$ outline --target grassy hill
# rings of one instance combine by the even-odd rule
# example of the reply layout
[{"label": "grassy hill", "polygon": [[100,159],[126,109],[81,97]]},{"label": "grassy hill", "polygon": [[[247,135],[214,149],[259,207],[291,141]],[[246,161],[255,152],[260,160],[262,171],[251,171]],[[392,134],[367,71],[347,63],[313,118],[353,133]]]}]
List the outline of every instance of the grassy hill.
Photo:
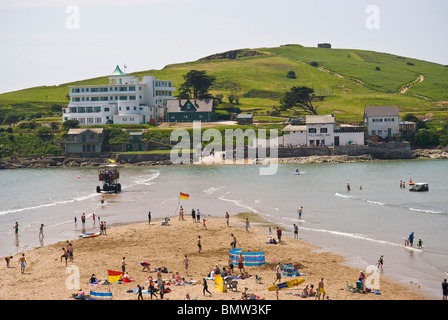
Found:
[{"label": "grassy hill", "polygon": [[[218,79],[210,92],[214,94],[223,94],[225,103],[229,94],[237,94],[240,98],[239,109],[259,114],[267,114],[275,105],[279,106],[279,100],[283,93],[293,86],[303,85],[314,88],[318,96],[325,96],[318,109],[320,114],[337,113],[338,120],[361,121],[365,105],[397,104],[402,113],[426,114],[431,112],[436,119],[448,119],[448,67],[438,64],[389,54],[363,50],[308,48],[298,45],[286,45],[280,47],[236,50],[228,54],[219,54],[191,62],[169,65],[161,70],[150,70],[132,73],[133,76],[153,75],[160,79],[172,80],[178,89],[183,81],[182,76],[192,69],[204,70]],[[45,116],[55,116],[61,105],[69,103],[66,96],[69,91],[68,86],[76,84],[108,84],[107,76],[53,86],[38,87],[0,94],[0,111],[15,110],[32,113],[38,112]],[[286,78],[288,71],[295,71],[296,79]],[[399,93],[405,86],[415,83],[405,93]],[[423,82],[416,83],[422,75]]]}]

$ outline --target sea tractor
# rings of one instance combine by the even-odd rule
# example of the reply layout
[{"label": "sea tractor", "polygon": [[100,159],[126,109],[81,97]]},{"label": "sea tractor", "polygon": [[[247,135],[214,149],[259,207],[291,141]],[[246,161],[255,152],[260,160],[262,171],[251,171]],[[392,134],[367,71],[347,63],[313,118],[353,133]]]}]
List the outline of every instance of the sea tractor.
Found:
[{"label": "sea tractor", "polygon": [[97,186],[96,190],[98,194],[102,192],[100,191],[107,191],[105,192],[112,191],[116,193],[117,193],[121,191],[121,185],[118,181],[119,177],[119,171],[117,166],[118,165],[112,164],[106,166],[99,169],[98,177],[99,175],[99,181],[103,182],[103,187]]}]

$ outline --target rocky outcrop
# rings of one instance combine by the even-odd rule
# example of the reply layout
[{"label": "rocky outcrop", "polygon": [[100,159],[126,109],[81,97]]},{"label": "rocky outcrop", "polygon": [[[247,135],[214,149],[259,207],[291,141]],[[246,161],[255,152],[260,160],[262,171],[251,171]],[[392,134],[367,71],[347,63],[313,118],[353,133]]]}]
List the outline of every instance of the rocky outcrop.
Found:
[{"label": "rocky outcrop", "polygon": [[227,59],[232,60],[247,57],[259,55],[263,55],[263,53],[254,50],[242,49],[240,50],[233,50],[221,53],[214,54],[200,59],[198,60],[201,61],[213,60],[222,59]]},{"label": "rocky outcrop", "polygon": [[416,149],[412,151],[415,158],[430,159],[448,159],[448,149],[444,148],[446,149]]}]

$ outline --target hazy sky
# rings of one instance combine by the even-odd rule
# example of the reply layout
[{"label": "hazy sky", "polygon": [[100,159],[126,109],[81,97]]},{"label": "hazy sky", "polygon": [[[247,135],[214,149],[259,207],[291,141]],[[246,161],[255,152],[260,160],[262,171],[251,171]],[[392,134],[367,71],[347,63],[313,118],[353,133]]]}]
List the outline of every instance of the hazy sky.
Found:
[{"label": "hazy sky", "polygon": [[448,65],[448,0],[368,0],[189,0],[0,0],[0,59],[2,63],[0,79],[0,93],[41,85],[53,85],[111,74],[116,66],[126,64],[128,72],[162,68],[169,64],[196,60],[210,54],[241,48],[275,47],[284,44],[295,43],[314,48],[319,42],[330,42],[334,48],[364,49],[395,54]]}]

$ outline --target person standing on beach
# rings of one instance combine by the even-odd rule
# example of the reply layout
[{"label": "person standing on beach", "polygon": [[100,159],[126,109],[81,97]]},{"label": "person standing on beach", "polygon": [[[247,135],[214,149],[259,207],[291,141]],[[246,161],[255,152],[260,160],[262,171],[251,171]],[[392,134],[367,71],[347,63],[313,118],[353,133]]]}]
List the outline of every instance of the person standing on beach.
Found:
[{"label": "person standing on beach", "polygon": [[139,285],[137,285],[137,288],[138,300],[143,300],[142,289],[143,288]]},{"label": "person standing on beach", "polygon": [[67,250],[69,257],[70,262],[73,262],[74,258],[74,253],[73,255],[74,251],[73,253],[74,250],[73,247],[71,243],[68,243],[68,247]]},{"label": "person standing on beach", "polygon": [[208,287],[208,286],[206,278],[203,278],[203,294],[205,297],[205,292],[209,293],[211,297],[213,295],[209,292]]},{"label": "person standing on beach", "polygon": [[149,210],[148,215],[148,221],[150,225],[151,222],[151,213]]},{"label": "person standing on beach", "polygon": [[245,228],[246,232],[249,232],[249,227],[250,227],[248,218],[246,218],[245,224]]},{"label": "person standing on beach", "polygon": [[20,257],[19,261],[21,268],[21,273],[23,274],[25,271],[26,265],[27,263],[25,258],[25,254],[23,252],[21,259]]},{"label": "person standing on beach", "polygon": [[187,256],[187,254],[186,256],[185,254],[184,262],[184,266],[187,277],[188,275],[189,260]]},{"label": "person standing on beach", "polygon": [[274,282],[272,283],[274,284],[278,281],[280,284],[281,280],[281,265],[279,261],[276,268],[276,278]]},{"label": "person standing on beach", "polygon": [[41,224],[40,228],[39,229],[39,238],[44,238],[43,231],[44,224]]},{"label": "person standing on beach", "polygon": [[233,240],[231,243],[231,247],[234,249],[236,248],[237,240],[233,233],[232,232],[231,236]]},{"label": "person standing on beach", "polygon": [[198,253],[201,253],[202,247],[201,241],[201,237],[199,235],[197,239]]},{"label": "person standing on beach", "polygon": [[294,226],[294,239],[298,239],[298,227],[295,223]]},{"label": "person standing on beach", "polygon": [[123,256],[121,264],[122,272],[125,272],[126,268],[125,256],[124,258]]},{"label": "person standing on beach", "polygon": [[226,224],[228,228],[229,226],[229,221],[230,217],[228,212],[226,211],[225,217],[226,221]]},{"label": "person standing on beach", "polygon": [[447,300],[448,294],[448,286],[447,279],[444,279],[443,283],[442,284],[443,300]]},{"label": "person standing on beach", "polygon": [[196,211],[196,216],[197,222],[200,222],[200,212],[198,208]]},{"label": "person standing on beach", "polygon": [[203,226],[203,229],[207,229],[206,225],[206,221],[203,217],[203,224],[202,222]]},{"label": "person standing on beach", "polygon": [[244,264],[244,256],[243,258],[241,251],[238,259],[238,267],[240,271],[241,274],[244,274],[245,273]]},{"label": "person standing on beach", "polygon": [[18,233],[19,224],[17,220],[13,227],[15,230],[15,234],[17,237]]},{"label": "person standing on beach", "polygon": [[282,231],[280,227],[277,227],[277,236],[279,244],[281,243],[282,233]]},{"label": "person standing on beach", "polygon": [[194,223],[196,222],[196,213],[194,209],[194,207],[191,211],[191,215]]},{"label": "person standing on beach", "polygon": [[63,249],[62,247],[63,253],[60,259],[60,261],[61,263],[63,258],[65,259],[65,263],[67,267],[68,254],[67,249],[63,247]]},{"label": "person standing on beach", "polygon": [[84,212],[81,217],[82,223],[83,224],[85,224],[85,217],[86,219],[85,214]]},{"label": "person standing on beach", "polygon": [[322,300],[326,299],[325,298],[324,280],[324,278],[321,278],[321,280],[318,284],[317,293],[315,300],[320,300],[320,297],[322,293]]},{"label": "person standing on beach", "polygon": [[382,254],[379,259],[379,267],[382,271],[383,269],[384,258]]},{"label": "person standing on beach", "polygon": [[160,285],[159,286],[159,290],[160,300],[163,300],[163,297],[165,292],[164,285],[164,281],[161,281]]}]

